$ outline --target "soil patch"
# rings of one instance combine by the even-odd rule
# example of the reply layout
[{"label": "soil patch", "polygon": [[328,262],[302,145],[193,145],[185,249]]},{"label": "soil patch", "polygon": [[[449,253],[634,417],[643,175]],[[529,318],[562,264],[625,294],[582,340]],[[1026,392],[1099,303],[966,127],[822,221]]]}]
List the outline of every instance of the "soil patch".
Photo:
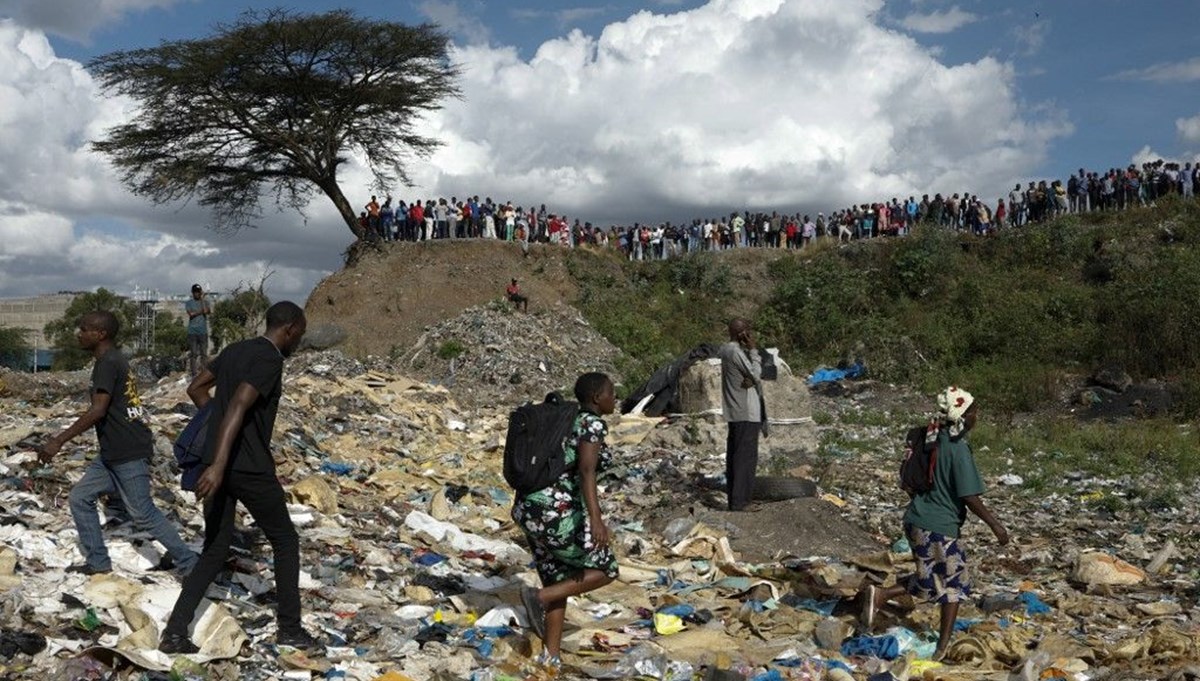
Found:
[{"label": "soil patch", "polygon": [[338,348],[353,356],[387,355],[409,349],[429,327],[459,315],[464,309],[502,299],[505,287],[513,277],[518,279],[524,294],[530,297],[530,311],[575,299],[577,286],[567,270],[568,251],[560,246],[532,245],[526,257],[517,245],[495,240],[443,240],[413,243],[403,242],[385,244],[382,251],[366,254],[356,266],[339,271],[320,281],[305,304],[310,328],[335,323],[346,331],[346,341]]}]

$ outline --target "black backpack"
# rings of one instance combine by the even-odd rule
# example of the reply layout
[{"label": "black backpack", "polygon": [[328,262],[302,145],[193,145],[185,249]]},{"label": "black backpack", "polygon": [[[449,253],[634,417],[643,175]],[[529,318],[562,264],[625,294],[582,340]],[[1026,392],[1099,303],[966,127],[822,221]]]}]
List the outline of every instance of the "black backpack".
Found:
[{"label": "black backpack", "polygon": [[526,403],[510,413],[504,451],[503,472],[505,480],[521,496],[545,488],[554,482],[565,471],[565,455],[564,442],[570,434],[579,411],[579,403],[563,400],[558,393],[550,393],[542,404]]},{"label": "black backpack", "polygon": [[905,436],[903,457],[899,471],[900,487],[905,491],[913,495],[929,492],[933,487],[937,456],[937,447],[926,443],[927,426],[923,425],[910,429]]}]

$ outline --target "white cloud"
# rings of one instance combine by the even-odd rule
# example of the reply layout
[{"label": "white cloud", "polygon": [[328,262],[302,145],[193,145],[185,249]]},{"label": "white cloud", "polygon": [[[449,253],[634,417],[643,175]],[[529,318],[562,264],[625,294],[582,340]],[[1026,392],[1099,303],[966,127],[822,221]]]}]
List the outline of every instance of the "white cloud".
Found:
[{"label": "white cloud", "polygon": [[427,186],[445,194],[483,193],[525,204],[546,202],[591,221],[691,218],[718,209],[810,207],[813,211],[879,198],[970,187],[987,194],[1026,174],[1043,160],[1048,142],[1072,129],[1060,112],[1017,100],[1012,66],[990,58],[955,66],[943,65],[916,41],[877,24],[882,3],[874,0],[715,0],[700,8],[666,15],[644,11],[607,27],[597,39],[578,32],[544,43],[527,62],[513,50],[474,46],[457,50],[469,99],[450,103],[428,126],[448,144],[415,174]]},{"label": "white cloud", "polygon": [[[0,157],[8,160],[0,166],[0,296],[103,286],[126,292],[134,285],[184,291],[192,279],[236,285],[241,279],[255,279],[268,261],[287,274],[269,282],[281,295],[302,296],[319,277],[338,264],[338,256],[350,235],[325,199],[316,200],[310,209],[310,228],[294,213],[275,214],[269,203],[261,227],[230,238],[219,237],[205,228],[210,215],[193,205],[153,206],[127,193],[106,160],[89,149],[89,141],[129,115],[130,102],[104,97],[80,63],[56,57],[43,33],[0,20]],[[346,191],[362,191],[369,181],[359,167],[347,172]],[[305,283],[296,283],[300,271],[307,272]],[[302,241],[294,237],[300,231],[309,233]]]},{"label": "white cloud", "polygon": [[0,16],[14,19],[20,25],[77,40],[84,40],[95,28],[115,22],[126,13],[173,5],[181,0],[89,0],[85,3],[75,0],[0,0]]},{"label": "white cloud", "polygon": [[1187,118],[1183,118],[1177,119],[1175,123],[1178,134],[1185,142],[1192,143],[1200,143],[1200,115]]},{"label": "white cloud", "polygon": [[[420,189],[395,189],[396,198],[483,194],[528,205],[542,202],[592,222],[691,218],[722,210],[749,208],[825,210],[872,199],[968,189],[995,196],[1043,162],[1048,143],[1072,129],[1060,112],[1018,99],[1012,65],[990,58],[949,67],[911,38],[881,25],[882,0],[713,0],[703,7],[666,14],[643,11],[606,27],[597,38],[578,32],[543,43],[527,61],[513,48],[469,44],[456,48],[466,99],[452,100],[422,126],[447,142],[432,158],[411,168]],[[80,64],[57,57],[41,33],[0,20],[0,157],[11,160],[0,167],[0,295],[106,286],[123,292],[137,286],[182,292],[194,280],[220,287],[256,279],[269,264],[279,273],[268,283],[274,293],[302,299],[318,278],[337,265],[350,236],[327,199],[315,196],[305,220],[292,212],[265,214],[259,228],[225,239],[205,229],[209,214],[195,205],[155,207],[123,190],[106,161],[90,150],[86,142],[130,114],[129,102],[103,98]],[[352,205],[361,206],[371,191],[369,174],[354,163],[343,172],[342,185]]]},{"label": "white cloud", "polygon": [[1039,19],[1032,23],[1013,27],[1010,32],[1018,48],[1020,54],[1027,57],[1035,55],[1041,51],[1051,30],[1052,22],[1047,19]]},{"label": "white cloud", "polygon": [[1200,57],[1195,57],[1189,60],[1172,62],[1163,62],[1140,69],[1135,69],[1122,71],[1112,76],[1113,79],[1158,82],[1190,82],[1200,80]]},{"label": "white cloud", "polygon": [[950,33],[966,25],[979,20],[979,16],[963,10],[956,5],[945,11],[934,11],[927,13],[912,13],[903,18],[899,23],[903,28],[914,32],[939,34]]},{"label": "white cloud", "polygon": [[1193,152],[1176,155],[1168,154],[1164,154],[1154,151],[1149,145],[1145,145],[1135,153],[1131,157],[1130,163],[1139,167],[1144,163],[1150,163],[1158,161],[1162,161],[1170,163],[1200,163],[1200,152]]},{"label": "white cloud", "polygon": [[491,36],[489,27],[477,19],[483,7],[481,2],[473,2],[471,7],[465,8],[459,3],[453,0],[422,0],[417,6],[417,10],[423,17],[437,24],[445,31],[464,43],[487,43]]}]

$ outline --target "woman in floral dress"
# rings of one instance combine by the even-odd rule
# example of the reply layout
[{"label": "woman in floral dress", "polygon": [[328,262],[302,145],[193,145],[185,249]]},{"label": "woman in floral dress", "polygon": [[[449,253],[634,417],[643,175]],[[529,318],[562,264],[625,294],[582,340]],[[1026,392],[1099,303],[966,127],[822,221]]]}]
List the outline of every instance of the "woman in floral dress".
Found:
[{"label": "woman in floral dress", "polygon": [[603,373],[586,373],[577,380],[574,391],[581,408],[571,433],[564,442],[566,469],[552,485],[517,498],[511,515],[525,532],[542,585],[541,590],[526,586],[522,591],[522,599],[533,627],[545,644],[541,662],[558,667],[567,599],[602,587],[610,583],[618,574],[617,560],[609,547],[610,533],[602,519],[596,481],[598,472],[609,465],[611,455],[605,443],[607,427],[601,416],[614,412],[616,401],[613,382]]}]

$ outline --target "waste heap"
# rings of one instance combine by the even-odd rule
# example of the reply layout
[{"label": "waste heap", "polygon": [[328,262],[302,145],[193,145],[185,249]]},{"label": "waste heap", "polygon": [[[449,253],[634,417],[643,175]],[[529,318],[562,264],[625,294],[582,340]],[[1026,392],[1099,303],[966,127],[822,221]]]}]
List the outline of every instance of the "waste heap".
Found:
[{"label": "waste heap", "polygon": [[[305,625],[327,645],[321,655],[273,648],[274,623],[270,548],[244,517],[230,574],[209,591],[210,603],[196,627],[201,656],[171,659],[153,650],[179,584],[169,573],[148,571],[160,558],[159,547],[126,527],[106,532],[116,572],[90,578],[62,571],[79,560],[65,497],[95,446],[81,437],[49,468],[37,464],[32,448],[41,436],[65,426],[82,408],[81,396],[47,401],[14,393],[0,399],[0,678],[62,679],[515,679],[545,676],[530,660],[541,650],[519,603],[519,588],[537,580],[508,512],[513,500],[499,473],[506,410],[463,408],[449,388],[407,378],[380,360],[364,363],[328,352],[299,355],[288,362],[275,442],[279,475],[292,496],[291,513],[301,533]],[[963,628],[945,664],[928,661],[936,608],[887,608],[871,633],[857,627],[854,594],[866,584],[893,584],[910,560],[903,546],[890,544],[899,521],[891,451],[845,456],[844,467],[861,472],[820,497],[779,502],[759,513],[723,514],[690,474],[720,469],[720,457],[643,445],[647,432],[612,419],[619,464],[602,479],[602,504],[622,565],[618,582],[570,603],[562,678],[746,679],[1069,679],[1184,678],[1200,656],[1195,563],[1178,558],[1196,550],[1196,506],[1171,518],[1172,527],[1190,527],[1172,546],[1152,527],[1123,527],[1118,520],[1095,528],[1071,513],[1076,495],[1103,484],[1081,480],[1027,502],[1012,492],[994,503],[1018,538],[1008,552],[989,552],[977,525],[967,525],[978,559],[979,601],[962,609]],[[201,533],[200,507],[190,493],[179,492],[168,444],[193,412],[184,395],[187,378],[175,375],[144,389],[156,436],[155,489],[160,504],[197,546]],[[795,526],[861,537],[851,544],[820,544],[804,533],[794,539],[812,550],[776,555]],[[1070,549],[1100,543],[1141,568],[1104,553]],[[1020,533],[1036,527],[1046,534],[1027,542]]]},{"label": "waste heap", "polygon": [[580,374],[590,371],[600,371],[619,379],[614,365],[623,353],[587,323],[576,309],[559,304],[519,313],[511,304],[497,301],[486,305],[469,308],[457,316],[429,328],[401,358],[397,366],[413,377],[453,388],[460,402],[469,406],[515,405],[527,401],[541,401],[549,391],[563,391],[568,398],[575,380]]}]

